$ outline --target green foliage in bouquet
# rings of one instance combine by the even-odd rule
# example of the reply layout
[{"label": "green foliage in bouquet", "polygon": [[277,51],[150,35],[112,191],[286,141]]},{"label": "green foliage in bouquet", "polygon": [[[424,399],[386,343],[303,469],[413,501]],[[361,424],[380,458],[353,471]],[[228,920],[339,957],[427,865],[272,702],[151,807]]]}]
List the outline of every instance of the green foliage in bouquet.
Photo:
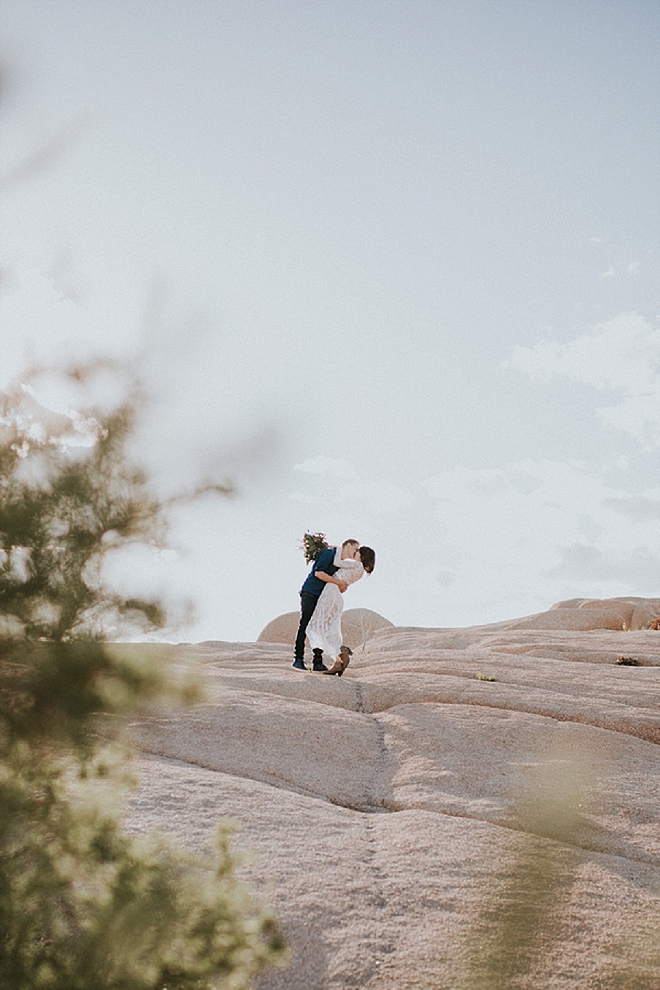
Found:
[{"label": "green foliage in bouquet", "polygon": [[322,533],[315,533],[313,534],[308,532],[304,534],[301,544],[307,563],[312,563],[321,552],[329,547],[327,540],[326,535]]},{"label": "green foliage in bouquet", "polygon": [[[247,988],[258,972],[283,958],[284,946],[273,917],[260,911],[237,880],[227,832],[221,830],[214,863],[190,856],[161,839],[132,837],[122,832],[115,809],[127,784],[124,751],[107,729],[138,706],[168,693],[183,702],[195,695],[190,683],[171,688],[163,660],[150,651],[114,647],[107,640],[131,629],[142,632],[162,627],[167,617],[160,601],[123,597],[103,585],[103,564],[108,554],[136,545],[162,547],[167,530],[165,507],[150,490],[145,473],[131,461],[127,451],[141,398],[133,386],[110,412],[89,408],[70,415],[54,414],[39,404],[30,388],[18,387],[0,398],[0,986],[20,990],[198,990]],[[68,370],[63,378],[90,387],[102,368],[92,365]],[[203,487],[227,491],[221,484]]]}]

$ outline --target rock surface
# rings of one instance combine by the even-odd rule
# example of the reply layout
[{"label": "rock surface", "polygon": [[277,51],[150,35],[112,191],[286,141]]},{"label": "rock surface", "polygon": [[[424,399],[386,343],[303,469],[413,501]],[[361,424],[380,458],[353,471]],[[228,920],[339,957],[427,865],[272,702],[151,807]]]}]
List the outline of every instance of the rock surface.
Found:
[{"label": "rock surface", "polygon": [[[258,990],[570,990],[660,990],[660,632],[632,628],[636,622],[647,624],[660,612],[659,600],[618,599],[602,602],[574,600],[534,617],[467,629],[404,629],[388,626],[372,632],[341,679],[292,670],[289,645],[211,643],[171,648],[175,665],[199,668],[206,686],[206,701],[188,710],[157,709],[132,722],[128,734],[140,751],[141,783],[127,810],[126,825],[137,832],[159,827],[199,851],[207,848],[220,817],[241,823],[236,847],[255,852],[243,873],[278,912],[293,951],[288,969],[263,975]],[[639,666],[618,665],[620,657],[636,660]],[[582,615],[602,625],[582,627]]]}]

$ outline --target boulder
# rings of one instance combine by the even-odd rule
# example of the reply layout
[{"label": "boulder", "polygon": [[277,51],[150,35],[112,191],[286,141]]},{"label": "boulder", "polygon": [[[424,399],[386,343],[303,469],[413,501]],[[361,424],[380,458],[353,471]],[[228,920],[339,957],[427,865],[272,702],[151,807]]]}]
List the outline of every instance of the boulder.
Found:
[{"label": "boulder", "polygon": [[[343,642],[353,649],[357,648],[366,643],[377,630],[394,627],[391,622],[376,612],[365,608],[347,609],[342,616],[342,634]],[[300,616],[298,612],[290,612],[281,615],[267,624],[257,639],[257,643],[279,643],[293,645],[297,632]]]},{"label": "boulder", "polygon": [[543,629],[547,630],[558,629],[581,631],[601,629],[621,630],[625,628],[624,618],[614,610],[598,609],[593,607],[588,609],[572,608],[557,608],[518,620],[509,627],[519,629]]},{"label": "boulder", "polygon": [[[620,627],[609,624],[592,626],[579,625],[579,620],[567,619],[567,626],[547,625],[540,625],[536,628],[563,628],[572,629],[601,628],[646,629],[651,628],[653,622],[660,617],[660,599],[647,599],[636,597],[618,597],[607,599],[592,599],[576,598],[562,601],[551,606],[549,613],[562,612],[569,610],[587,610],[601,613],[605,612],[620,616],[624,625]],[[596,621],[592,618],[586,621]]]},{"label": "boulder", "polygon": [[289,612],[283,614],[272,620],[266,625],[257,638],[257,643],[278,643],[294,645],[296,634],[300,618],[300,612]]},{"label": "boulder", "polygon": [[634,609],[634,605],[632,603],[613,600],[601,600],[585,599],[577,606],[581,610],[587,610],[611,612],[621,617],[623,621],[623,629],[630,628]]},{"label": "boulder", "polygon": [[358,608],[345,611],[342,618],[342,628],[343,642],[354,650],[370,640],[376,631],[388,628],[395,629],[394,624],[376,612],[365,608]]}]

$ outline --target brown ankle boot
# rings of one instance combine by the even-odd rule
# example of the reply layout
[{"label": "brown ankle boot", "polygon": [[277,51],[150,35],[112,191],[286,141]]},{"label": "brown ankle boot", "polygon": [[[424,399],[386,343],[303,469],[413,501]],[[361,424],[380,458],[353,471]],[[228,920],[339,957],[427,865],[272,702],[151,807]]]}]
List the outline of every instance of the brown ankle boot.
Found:
[{"label": "brown ankle boot", "polygon": [[338,674],[338,676],[341,676],[350,663],[350,658],[352,655],[352,650],[348,646],[342,645],[340,651],[339,659],[342,663],[342,670]]},{"label": "brown ankle boot", "polygon": [[352,651],[349,647],[342,644],[339,655],[335,660],[331,668],[323,672],[341,677],[344,671],[349,664]]},{"label": "brown ankle boot", "polygon": [[342,661],[341,655],[336,658],[332,666],[328,669],[324,671],[325,674],[332,675],[336,675],[341,676],[344,669],[344,665]]}]

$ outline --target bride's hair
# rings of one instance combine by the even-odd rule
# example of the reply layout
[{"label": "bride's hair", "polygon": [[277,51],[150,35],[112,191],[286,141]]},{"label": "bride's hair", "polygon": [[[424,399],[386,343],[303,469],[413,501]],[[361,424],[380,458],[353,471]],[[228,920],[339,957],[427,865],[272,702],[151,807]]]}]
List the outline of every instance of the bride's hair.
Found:
[{"label": "bride's hair", "polygon": [[373,572],[375,565],[375,553],[373,549],[367,546],[361,546],[359,549],[360,559],[366,572],[370,574]]}]

